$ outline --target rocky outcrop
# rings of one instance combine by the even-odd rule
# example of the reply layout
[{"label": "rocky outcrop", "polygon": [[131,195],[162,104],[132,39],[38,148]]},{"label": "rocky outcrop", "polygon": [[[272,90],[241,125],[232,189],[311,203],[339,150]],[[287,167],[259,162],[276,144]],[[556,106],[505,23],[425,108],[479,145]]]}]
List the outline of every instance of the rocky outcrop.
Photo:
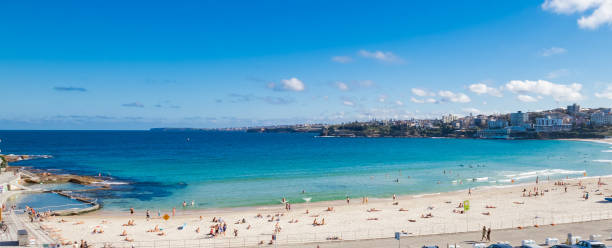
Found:
[{"label": "rocky outcrop", "polygon": [[27,183],[32,183],[36,184],[45,183],[72,183],[84,185],[90,185],[88,184],[99,183],[103,181],[95,177],[87,176],[83,176],[67,174],[63,174],[59,175],[46,172],[42,173],[35,173],[37,177],[24,177],[23,180]]}]

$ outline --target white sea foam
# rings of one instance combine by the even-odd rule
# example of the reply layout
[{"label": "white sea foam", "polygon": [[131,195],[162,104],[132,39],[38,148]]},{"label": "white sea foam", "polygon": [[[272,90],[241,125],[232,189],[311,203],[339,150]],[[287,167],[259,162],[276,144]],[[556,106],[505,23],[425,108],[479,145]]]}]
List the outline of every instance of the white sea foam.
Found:
[{"label": "white sea foam", "polygon": [[107,180],[100,182],[96,183],[98,184],[113,185],[124,185],[128,184],[127,182],[123,182],[111,181],[105,181]]},{"label": "white sea foam", "polygon": [[420,198],[426,196],[438,195],[442,194],[438,192],[438,193],[422,194],[414,195],[413,198]]},{"label": "white sea foam", "polygon": [[[525,172],[514,174],[505,175],[506,178],[511,178],[507,180],[510,181],[510,179],[519,180],[531,178],[550,176],[559,175],[574,175],[583,174],[587,171],[582,170],[580,171],[567,170],[561,169],[546,169],[542,170],[538,170]],[[503,181],[505,180],[501,180],[499,181]]]},{"label": "white sea foam", "polygon": [[610,163],[612,163],[612,160],[593,160],[593,162]]},{"label": "white sea foam", "polygon": [[476,180],[474,181],[480,182],[484,182],[488,181],[489,178],[487,177],[479,177],[481,178],[476,178]]},{"label": "white sea foam", "polygon": [[612,150],[602,150],[602,152],[611,153],[612,151]]}]

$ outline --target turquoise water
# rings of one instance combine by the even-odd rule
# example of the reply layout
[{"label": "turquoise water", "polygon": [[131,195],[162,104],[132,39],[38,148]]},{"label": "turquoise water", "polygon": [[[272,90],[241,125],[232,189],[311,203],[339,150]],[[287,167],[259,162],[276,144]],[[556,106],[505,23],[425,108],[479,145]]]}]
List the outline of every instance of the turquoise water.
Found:
[{"label": "turquoise water", "polygon": [[80,174],[109,176],[115,190],[88,193],[100,199],[105,208],[170,208],[193,200],[198,208],[232,207],[275,204],[284,196],[291,202],[303,202],[302,198],[311,196],[313,201],[340,199],[350,196],[356,199],[366,194],[370,197],[386,197],[394,194],[418,194],[457,190],[471,187],[509,184],[511,179],[521,182],[534,181],[536,176],[551,179],[582,176],[585,171],[589,176],[612,175],[612,155],[610,145],[587,142],[548,140],[482,140],[460,139],[346,138],[320,138],[310,134],[266,134],[227,132],[175,132],[121,131],[0,131],[0,148],[4,153],[53,155],[53,158],[24,161],[13,164]]},{"label": "turquoise water", "polygon": [[59,210],[76,209],[80,209],[90,207],[91,205],[83,203],[79,201],[69,198],[52,193],[29,193],[27,194],[19,194],[12,197],[8,200],[8,205],[16,205],[18,209],[25,209],[26,206],[43,212],[48,210],[55,211]]}]

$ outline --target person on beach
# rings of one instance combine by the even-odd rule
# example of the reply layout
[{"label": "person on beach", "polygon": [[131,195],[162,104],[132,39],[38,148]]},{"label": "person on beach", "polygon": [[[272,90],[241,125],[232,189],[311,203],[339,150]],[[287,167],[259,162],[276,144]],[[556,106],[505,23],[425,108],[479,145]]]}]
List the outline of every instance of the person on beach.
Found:
[{"label": "person on beach", "polygon": [[486,238],[487,229],[486,226],[483,226],[482,233],[481,241],[485,240]]},{"label": "person on beach", "polygon": [[172,213],[173,218],[174,217],[176,212],[176,208],[174,207],[173,206]]},{"label": "person on beach", "polygon": [[471,196],[471,188],[469,188],[468,191],[468,195]]},{"label": "person on beach", "polygon": [[491,242],[489,241],[491,241],[490,235],[491,237],[491,227],[489,227],[487,231],[487,241]]},{"label": "person on beach", "polygon": [[130,214],[133,215],[134,213],[134,208],[130,208]]},{"label": "person on beach", "polygon": [[348,195],[346,198],[347,205],[348,204],[350,204],[350,199]]},{"label": "person on beach", "polygon": [[186,201],[185,202],[184,200],[182,205],[184,209],[187,205]]}]

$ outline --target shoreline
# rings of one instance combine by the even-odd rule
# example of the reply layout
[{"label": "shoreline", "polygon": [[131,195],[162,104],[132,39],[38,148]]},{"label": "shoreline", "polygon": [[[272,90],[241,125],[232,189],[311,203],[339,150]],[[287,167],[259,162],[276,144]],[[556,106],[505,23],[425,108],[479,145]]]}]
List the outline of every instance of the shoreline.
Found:
[{"label": "shoreline", "polygon": [[612,138],[605,138],[601,139],[557,139],[560,140],[573,141],[590,142],[598,143],[603,144],[608,144],[612,145]]},{"label": "shoreline", "polygon": [[[53,179],[44,181],[42,184],[71,183],[86,185],[94,185],[98,187],[87,191],[102,190],[113,190],[113,184],[129,184],[128,182],[118,181],[113,181],[114,183],[107,182],[113,178],[99,178],[95,176],[71,174],[54,174],[51,169],[42,169],[27,167],[13,166],[9,166],[10,169],[21,169],[39,176],[45,175]],[[204,212],[226,212],[248,210],[261,210],[274,209],[277,204],[266,204],[262,205],[257,205],[230,207],[223,207],[201,208],[191,209],[189,208],[185,211]],[[430,195],[458,192],[464,192],[469,189],[455,189],[448,191],[443,191],[422,193],[406,194],[398,195],[401,197],[411,197],[415,198]],[[500,184],[482,185],[473,186],[472,189],[483,188],[506,188],[529,183],[524,181],[516,184],[508,184],[506,181]],[[602,144],[608,144],[612,145],[612,138],[606,139],[549,139],[552,140],[575,141],[586,142],[592,142]],[[108,212],[113,213],[123,211],[119,208],[115,208],[101,207],[93,212],[104,213]],[[309,203],[309,204],[318,203],[332,203],[345,201],[342,199],[334,200],[322,200]],[[83,180],[69,181],[74,178],[83,178]],[[386,199],[383,197],[373,197],[369,199]],[[612,177],[612,174],[595,177]],[[54,181],[53,178],[60,178],[64,181]],[[426,138],[436,139],[436,137],[418,137],[416,138]],[[304,202],[295,203],[295,205],[307,204]],[[578,178],[593,178],[582,176]],[[140,211],[145,209],[136,209]],[[39,182],[35,182],[37,185]]]},{"label": "shoreline", "polygon": [[[286,210],[283,204],[196,209],[189,207],[183,209],[176,204],[176,216],[168,209],[163,209],[159,215],[167,214],[171,216],[168,221],[157,217],[158,208],[150,208],[152,219],[146,221],[144,209],[139,209],[132,215],[127,209],[107,208],[74,216],[55,216],[39,223],[34,223],[56,240],[71,241],[85,240],[97,246],[110,241],[129,246],[131,240],[138,242],[168,242],[175,240],[227,244],[234,242],[240,247],[244,244],[255,245],[269,242],[271,235],[276,233],[276,241],[285,244],[328,242],[332,240],[357,240],[389,238],[396,232],[404,232],[409,236],[478,231],[483,225],[498,230],[512,228],[536,227],[542,225],[582,222],[599,218],[609,219],[612,215],[612,203],[604,202],[603,197],[612,195],[612,175],[561,179],[554,175],[550,181],[541,175],[539,184],[535,184],[535,177],[524,179],[519,182],[489,185],[483,184],[469,188],[441,192],[402,194],[395,201],[387,197],[370,197],[367,203],[363,203],[361,198],[353,198],[348,205],[345,199],[291,204],[291,210]],[[210,229],[221,222],[212,222],[213,218],[222,218],[228,227],[227,234],[211,238],[206,235]],[[611,144],[612,139],[572,139],[571,141],[584,141]],[[541,192],[545,195],[527,197],[521,196],[523,188],[531,193]],[[466,200],[470,200],[470,210],[464,213],[464,209],[456,206]],[[563,186],[555,185],[559,180],[568,183],[566,193]],[[589,201],[582,199],[586,192],[590,193]],[[157,226],[164,230],[150,232]],[[124,225],[134,219],[135,225]],[[597,182],[601,179],[606,185],[601,185]],[[233,230],[237,231],[237,237],[233,237]],[[125,230],[126,236],[120,235]]]},{"label": "shoreline", "polygon": [[[156,210],[152,209],[151,214],[154,218],[147,222],[143,211],[138,211],[132,216],[129,211],[103,210],[78,216],[56,217],[47,222],[41,223],[58,231],[62,238],[70,241],[83,239],[93,243],[108,242],[117,242],[130,243],[117,236],[125,229],[129,238],[137,241],[166,240],[188,240],[203,239],[208,242],[227,242],[241,238],[255,242],[263,241],[267,243],[277,224],[283,229],[278,235],[277,240],[284,242],[297,238],[303,243],[326,241],[330,237],[350,233],[352,239],[364,239],[392,237],[395,231],[404,231],[410,236],[473,231],[481,229],[483,225],[498,229],[578,222],[592,220],[594,216],[612,216],[612,205],[602,202],[604,196],[612,195],[612,181],[609,176],[600,178],[606,185],[597,185],[599,178],[579,178],[562,180],[568,184],[568,192],[564,192],[564,186],[555,185],[553,181],[541,180],[537,186],[533,183],[519,184],[501,188],[485,187],[473,188],[470,195],[464,190],[436,194],[399,196],[396,202],[389,198],[370,198],[367,204],[360,199],[351,199],[350,205],[343,200],[319,202],[304,204],[292,204],[290,212],[281,205],[263,208],[258,207],[221,209],[187,210],[177,209],[176,215],[167,221],[157,218]],[[214,218],[222,218],[227,224],[229,233],[224,236],[211,239],[205,238],[211,227],[219,223],[210,221]],[[522,188],[531,190],[536,186],[546,195],[526,197],[522,197]],[[456,206],[468,199],[471,207],[467,214],[456,212],[464,209]],[[146,232],[157,226],[164,229],[164,235],[159,237],[156,233]],[[91,230],[95,226],[104,226],[106,233],[93,234]],[[582,199],[585,189],[591,193],[589,200]],[[136,226],[122,226],[131,219],[136,221]],[[313,221],[321,221],[325,219],[325,225],[312,225]],[[238,230],[239,236],[235,239],[230,231],[234,229]],[[312,235],[318,238],[302,242]],[[167,214],[171,215],[171,211],[163,211],[161,215]],[[428,214],[432,214],[432,218],[422,218]],[[200,234],[196,232],[196,228],[201,228]],[[240,219],[245,219],[245,224],[240,223]],[[177,230],[179,226],[184,226],[183,230]],[[465,223],[469,215],[469,223]],[[325,211],[331,207],[332,211]],[[262,217],[256,218],[259,213]]]},{"label": "shoreline", "polygon": [[[470,190],[473,192],[480,191],[497,190],[517,188],[524,188],[534,184],[534,182],[524,182],[511,184],[478,186],[466,189],[458,189],[454,190],[429,193],[406,194],[396,195],[397,199],[410,199],[417,200],[425,198],[438,197],[442,197],[446,195],[467,194]],[[186,208],[182,208],[177,205],[176,210],[186,214],[212,214],[240,212],[244,211],[248,212],[257,211],[272,211],[285,210],[285,205],[280,204],[260,205],[233,207],[197,208],[192,208],[188,205]],[[314,206],[321,207],[341,205],[346,203],[345,199],[337,200],[326,200],[307,203],[306,202],[294,203],[289,202],[293,208],[306,208]],[[612,174],[608,175],[596,176],[586,176],[557,179],[550,179],[553,181],[575,182],[585,180],[590,181],[600,179],[612,179]],[[123,210],[114,208],[102,208],[93,212],[84,213],[83,215],[88,215],[99,214],[115,216],[127,213],[128,209]],[[388,202],[390,197],[368,197],[369,203],[373,203]],[[350,198],[354,202],[362,199],[360,198]],[[160,208],[150,208],[152,212]],[[137,211],[144,211],[147,209],[134,209]],[[547,182],[547,179],[541,179],[542,182]]]}]

